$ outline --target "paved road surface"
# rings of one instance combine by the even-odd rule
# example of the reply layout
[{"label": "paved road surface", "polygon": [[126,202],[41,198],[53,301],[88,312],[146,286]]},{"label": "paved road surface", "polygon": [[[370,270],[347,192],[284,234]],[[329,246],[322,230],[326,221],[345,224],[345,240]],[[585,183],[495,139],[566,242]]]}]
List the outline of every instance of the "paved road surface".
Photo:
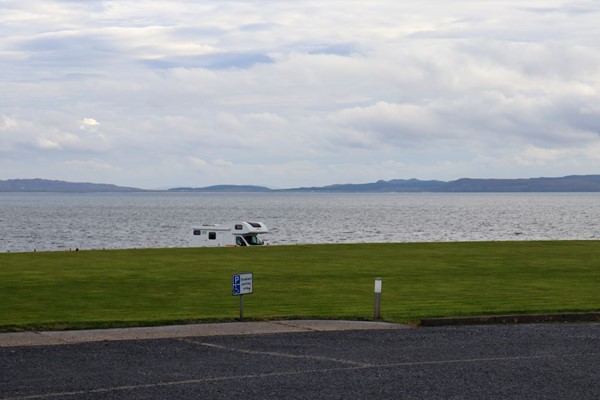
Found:
[{"label": "paved road surface", "polygon": [[231,336],[181,337],[177,338],[94,342],[48,346],[0,347],[0,399],[311,399],[600,399],[600,324],[551,324],[534,325],[443,327],[396,330],[375,330],[304,332]]}]

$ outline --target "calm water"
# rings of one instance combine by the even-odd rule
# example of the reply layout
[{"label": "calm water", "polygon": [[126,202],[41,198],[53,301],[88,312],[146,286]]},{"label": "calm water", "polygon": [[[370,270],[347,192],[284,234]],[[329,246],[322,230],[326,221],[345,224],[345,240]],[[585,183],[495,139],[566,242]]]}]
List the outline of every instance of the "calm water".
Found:
[{"label": "calm water", "polygon": [[187,247],[191,226],[206,223],[220,223],[232,220],[256,220],[265,222],[272,233],[265,237],[270,244],[453,241],[582,239],[600,239],[600,194],[317,194],[311,193],[241,194],[208,194],[188,193],[84,194],[0,193],[0,251],[17,251],[114,248]]}]

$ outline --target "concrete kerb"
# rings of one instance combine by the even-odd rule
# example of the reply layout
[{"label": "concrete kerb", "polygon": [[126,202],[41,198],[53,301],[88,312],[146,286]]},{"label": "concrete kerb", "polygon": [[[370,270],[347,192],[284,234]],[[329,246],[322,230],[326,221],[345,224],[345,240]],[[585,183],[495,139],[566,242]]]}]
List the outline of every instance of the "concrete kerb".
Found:
[{"label": "concrete kerb", "polygon": [[383,322],[320,320],[291,320],[285,321],[215,323],[150,327],[67,331],[46,331],[34,332],[0,333],[0,347],[37,346],[42,346],[107,341],[157,339],[235,335],[268,334],[302,332],[344,331],[351,330],[408,329],[412,326]]},{"label": "concrete kerb", "polygon": [[[149,327],[67,331],[52,331],[0,333],[0,347],[41,346],[107,341],[157,339],[235,335],[270,334],[283,333],[364,330],[393,329],[413,329],[414,326],[375,321],[305,320],[284,320],[280,321],[217,323]],[[589,312],[586,313],[524,314],[459,317],[433,318],[421,320],[419,325],[424,327],[474,325],[493,324],[544,323],[579,322],[600,322],[600,312]]]},{"label": "concrete kerb", "polygon": [[584,313],[564,313],[542,314],[520,314],[500,315],[480,316],[458,317],[431,318],[420,320],[420,326],[425,327],[448,326],[478,325],[495,324],[552,323],[579,322],[600,322],[600,312],[588,312]]}]

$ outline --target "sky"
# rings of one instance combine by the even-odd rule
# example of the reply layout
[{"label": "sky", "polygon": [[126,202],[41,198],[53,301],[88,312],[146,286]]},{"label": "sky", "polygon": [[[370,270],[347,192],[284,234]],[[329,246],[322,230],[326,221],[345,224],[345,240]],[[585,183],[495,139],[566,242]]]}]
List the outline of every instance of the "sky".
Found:
[{"label": "sky", "polygon": [[571,1],[381,0],[312,1],[144,0],[0,0],[0,179],[37,178],[116,184],[151,189],[185,186],[201,187],[218,184],[246,184],[285,188],[396,179],[520,178],[600,173],[600,3],[596,0]]}]

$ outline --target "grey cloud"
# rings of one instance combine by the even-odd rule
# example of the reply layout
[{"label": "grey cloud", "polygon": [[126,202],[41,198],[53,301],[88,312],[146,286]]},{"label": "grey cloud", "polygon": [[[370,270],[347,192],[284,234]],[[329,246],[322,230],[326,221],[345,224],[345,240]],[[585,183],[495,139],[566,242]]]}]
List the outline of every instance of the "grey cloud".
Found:
[{"label": "grey cloud", "polygon": [[[339,125],[351,131],[364,133],[373,140],[368,142],[372,145],[377,141],[379,145],[386,144],[393,144],[403,146],[413,146],[428,139],[433,135],[438,136],[442,134],[440,127],[435,115],[425,107],[409,104],[392,104],[385,102],[379,102],[374,105],[343,110],[337,113],[331,118],[335,125]],[[344,142],[343,138],[336,137],[336,143]]]},{"label": "grey cloud", "polygon": [[[112,2],[68,3],[44,13],[27,2],[13,3],[23,14],[11,19],[0,47],[0,94],[0,164],[2,172],[23,167],[15,153],[29,161],[26,172],[45,171],[63,179],[75,166],[121,184],[163,186],[178,178],[180,184],[203,185],[191,170],[189,160],[220,174],[217,179],[244,183],[236,172],[250,166],[264,173],[263,184],[285,187],[292,176],[298,186],[347,180],[394,179],[391,165],[420,178],[454,178],[510,165],[515,175],[535,166],[539,172],[564,169],[567,174],[600,168],[599,107],[600,57],[593,2],[583,2],[589,13],[570,12],[554,1],[547,6],[556,10],[526,11],[517,0],[487,3],[467,2],[439,3],[437,8],[414,2],[275,2],[266,8],[262,2],[139,1]],[[83,118],[95,119],[99,124],[80,129]]]},{"label": "grey cloud", "polygon": [[560,93],[549,97],[529,97],[519,94],[509,97],[499,93],[489,92],[456,99],[442,97],[431,101],[408,104],[397,104],[381,102],[368,106],[342,110],[330,116],[328,120],[332,125],[331,131],[339,132],[330,139],[337,146],[379,148],[386,146],[395,146],[402,149],[411,148],[425,149],[441,145],[451,148],[461,148],[475,153],[490,148],[502,147],[507,148],[527,144],[551,148],[597,142],[599,130],[600,110],[590,107],[590,98],[586,96],[560,97]]},{"label": "grey cloud", "polygon": [[269,31],[280,26],[279,24],[268,22],[263,22],[261,23],[256,23],[248,24],[240,26],[239,30],[246,32],[256,32]]},{"label": "grey cloud", "polygon": [[207,68],[212,69],[242,68],[248,68],[253,66],[256,64],[268,64],[273,63],[273,59],[263,54],[241,53],[231,53],[227,54],[217,54],[209,57],[205,57],[205,64]]},{"label": "grey cloud", "polygon": [[204,56],[180,57],[173,57],[162,59],[142,60],[141,63],[151,68],[165,69],[180,68],[202,68],[218,70],[225,69],[241,69],[250,68],[258,64],[270,64],[275,61],[265,54],[255,53],[218,53]]},{"label": "grey cloud", "polygon": [[74,72],[72,73],[68,73],[56,78],[62,81],[76,81],[97,80],[102,80],[108,78],[107,74],[95,73]]},{"label": "grey cloud", "polygon": [[52,66],[61,67],[66,64],[72,67],[93,67],[99,64],[105,64],[110,57],[114,63],[114,57],[120,58],[120,54],[117,49],[111,41],[101,37],[84,36],[76,35],[58,35],[51,37],[46,37],[31,39],[22,43],[20,50],[28,53],[27,61],[41,66]]},{"label": "grey cloud", "polygon": [[358,51],[359,47],[354,43],[335,43],[331,44],[326,44],[314,45],[312,50],[307,51],[310,54],[330,54],[342,56],[349,56]]},{"label": "grey cloud", "polygon": [[584,3],[580,4],[566,4],[560,7],[537,7],[533,6],[529,7],[519,7],[519,9],[529,13],[538,14],[566,14],[570,15],[589,14],[595,14],[599,12],[597,6],[589,6]]},{"label": "grey cloud", "polygon": [[572,137],[578,133],[580,140],[587,138],[588,141],[600,136],[600,108],[596,105],[600,103],[600,96],[597,96],[595,100],[584,98],[565,98],[557,99],[550,110],[545,115],[549,120],[554,122],[566,132],[561,137]]}]

